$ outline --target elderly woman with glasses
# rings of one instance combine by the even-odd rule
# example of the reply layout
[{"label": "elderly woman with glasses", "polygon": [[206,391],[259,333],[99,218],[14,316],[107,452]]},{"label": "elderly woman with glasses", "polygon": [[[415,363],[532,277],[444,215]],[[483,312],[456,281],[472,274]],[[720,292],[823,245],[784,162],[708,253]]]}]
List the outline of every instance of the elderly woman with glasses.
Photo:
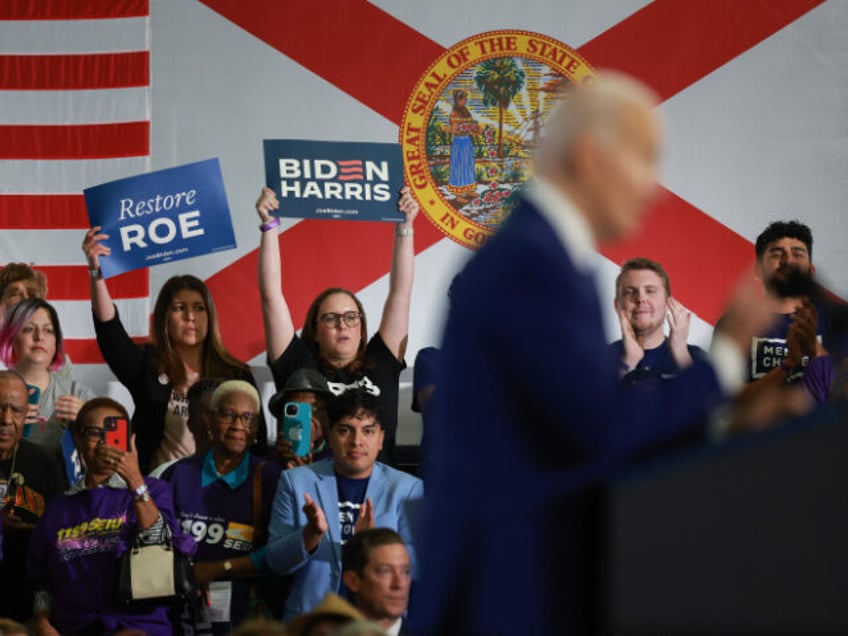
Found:
[{"label": "elderly woman with glasses", "polygon": [[180,619],[186,633],[199,633],[204,626],[215,634],[229,634],[234,626],[245,618],[251,602],[263,597],[258,582],[264,566],[265,541],[271,508],[281,468],[275,463],[261,461],[248,451],[257,434],[261,401],[255,387],[246,381],[230,380],[219,385],[210,398],[207,436],[211,447],[206,453],[181,459],[164,471],[163,478],[173,486],[175,510],[183,531],[191,535],[197,544],[195,576],[204,593],[184,607]]},{"label": "elderly woman with glasses", "polygon": [[265,187],[255,205],[262,222],[259,256],[259,279],[268,358],[277,390],[281,391],[293,371],[307,367],[316,368],[325,375],[332,391],[337,395],[350,388],[362,388],[380,399],[380,418],[385,430],[384,460],[393,463],[398,414],[399,374],[405,366],[404,357],[407,342],[414,263],[413,222],[420,208],[407,187],[403,189],[397,205],[407,218],[396,226],[389,281],[389,290],[378,331],[369,341],[363,305],[352,292],[341,288],[326,289],[317,296],[308,309],[300,337],[295,332],[295,326],[281,286],[282,282],[279,244],[274,229],[281,223],[270,215],[280,207],[274,191]]},{"label": "elderly woman with glasses", "polygon": [[105,434],[108,423],[129,422],[124,406],[108,398],[96,398],[83,404],[73,425],[73,435],[85,472],[71,489],[50,501],[30,541],[28,559],[28,578],[34,593],[34,630],[39,636],[97,634],[111,634],[121,629],[140,630],[152,636],[169,635],[173,633],[166,606],[134,608],[121,604],[117,596],[120,556],[136,539],[143,544],[157,544],[172,537],[174,548],[190,555],[195,549],[194,543],[180,532],[174,515],[170,488],[160,480],[142,477],[133,437],[126,448],[105,444]]}]

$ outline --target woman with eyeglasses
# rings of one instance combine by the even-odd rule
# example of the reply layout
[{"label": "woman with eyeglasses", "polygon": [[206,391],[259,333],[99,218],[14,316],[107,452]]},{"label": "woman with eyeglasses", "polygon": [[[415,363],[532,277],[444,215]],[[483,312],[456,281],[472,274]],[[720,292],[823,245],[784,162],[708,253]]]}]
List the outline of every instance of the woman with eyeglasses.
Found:
[{"label": "woman with eyeglasses", "polygon": [[357,386],[379,397],[380,419],[386,432],[383,456],[388,463],[393,463],[398,413],[399,374],[405,366],[404,356],[407,342],[414,266],[413,222],[420,208],[407,186],[403,188],[397,207],[407,219],[396,226],[389,281],[389,290],[378,330],[369,341],[364,310],[358,298],[348,290],[340,288],[325,289],[316,297],[308,308],[300,337],[295,333],[295,326],[282,287],[281,261],[277,233],[273,231],[281,223],[271,213],[280,207],[274,191],[266,187],[255,205],[262,222],[259,256],[259,282],[265,328],[267,354],[277,391],[283,390],[291,373],[302,368],[318,368],[326,377],[331,390],[336,394]]},{"label": "woman with eyeglasses", "polygon": [[[191,275],[174,276],[167,280],[158,294],[154,308],[149,343],[134,344],[122,323],[100,269],[100,258],[109,257],[110,249],[100,241],[109,237],[101,232],[99,226],[87,231],[82,247],[90,267],[92,304],[95,330],[100,351],[113,373],[132,395],[135,405],[133,425],[137,435],[139,460],[145,473],[164,463],[193,454],[195,450],[194,439],[187,426],[188,412],[187,390],[202,376],[244,380],[256,385],[248,366],[231,355],[224,346],[219,332],[216,307],[209,289],[203,281]],[[254,451],[262,456],[267,452],[267,432],[262,418]]]},{"label": "woman with eyeglasses", "polygon": [[73,466],[78,462],[72,456],[72,439],[68,429],[84,402],[96,396],[88,386],[71,379],[70,374],[60,374],[66,358],[62,333],[57,312],[53,306],[41,298],[33,297],[21,301],[10,309],[0,331],[0,360],[9,368],[18,371],[27,383],[29,404],[23,435],[30,441],[41,445],[58,459],[62,458],[63,470],[71,483],[80,475]]},{"label": "woman with eyeglasses", "polygon": [[153,636],[169,636],[174,632],[165,605],[140,608],[123,605],[117,597],[120,557],[136,540],[144,545],[160,544],[170,539],[175,549],[190,555],[196,550],[193,541],[180,530],[174,513],[170,486],[157,479],[143,477],[132,437],[124,448],[105,444],[108,423],[128,419],[127,410],[110,398],[95,398],[82,405],[72,430],[85,473],[71,489],[50,501],[29,543],[27,574],[30,588],[34,591],[34,631],[38,636],[112,634],[121,629],[137,630]]},{"label": "woman with eyeglasses", "polygon": [[171,483],[174,495],[174,507],[183,531],[192,536],[197,544],[195,563],[196,580],[202,592],[182,609],[181,620],[185,633],[208,633],[227,634],[246,617],[251,601],[263,598],[263,591],[258,584],[260,575],[264,570],[265,539],[281,467],[277,463],[261,461],[248,452],[259,427],[260,396],[253,386],[243,381],[231,380],[223,383],[213,392],[209,403],[208,436],[211,447],[205,454],[181,459],[164,471],[162,478]]}]

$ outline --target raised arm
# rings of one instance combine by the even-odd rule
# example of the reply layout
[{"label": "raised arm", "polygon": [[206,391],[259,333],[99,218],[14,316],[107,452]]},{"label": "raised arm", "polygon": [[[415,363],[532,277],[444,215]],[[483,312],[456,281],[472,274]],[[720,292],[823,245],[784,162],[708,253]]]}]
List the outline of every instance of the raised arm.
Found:
[{"label": "raised arm", "polygon": [[99,241],[109,238],[108,235],[100,233],[101,227],[96,225],[87,231],[82,245],[82,249],[86,256],[90,273],[90,284],[92,308],[95,318],[102,322],[111,320],[115,315],[115,308],[109,291],[104,279],[99,275],[100,265],[99,260],[100,256],[108,256],[112,250]]},{"label": "raised arm", "polygon": [[[271,211],[279,208],[279,203],[275,194],[270,188],[265,187],[256,203],[256,208],[262,223],[260,228],[262,232],[259,253],[259,283],[268,360],[272,363],[279,358],[291,342],[295,331],[290,311],[282,291],[281,282],[281,266],[278,237]],[[266,227],[270,223],[273,227]]]},{"label": "raised arm", "polygon": [[389,284],[389,291],[383,311],[379,332],[388,349],[401,361],[404,357],[408,334],[410,305],[414,271],[414,251],[413,222],[420,209],[408,186],[402,189],[397,207],[406,215],[406,220],[397,225],[395,235]]}]

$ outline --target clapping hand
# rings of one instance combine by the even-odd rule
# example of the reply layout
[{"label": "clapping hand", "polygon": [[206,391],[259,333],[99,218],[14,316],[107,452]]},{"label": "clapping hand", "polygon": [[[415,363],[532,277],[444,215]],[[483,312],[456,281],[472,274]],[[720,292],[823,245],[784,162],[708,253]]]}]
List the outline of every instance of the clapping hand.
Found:
[{"label": "clapping hand", "polygon": [[374,506],[370,498],[367,498],[365,502],[361,505],[357,519],[354,525],[354,534],[365,530],[375,528]]},{"label": "clapping hand", "polygon": [[618,309],[618,315],[622,338],[623,354],[622,364],[626,366],[628,370],[634,369],[644,356],[644,350],[638,341],[627,311],[623,309]]},{"label": "clapping hand", "polygon": [[667,301],[668,312],[666,318],[669,328],[669,347],[678,369],[683,370],[692,364],[692,358],[689,352],[687,343],[688,339],[692,315],[680,302],[670,296]]},{"label": "clapping hand", "polygon": [[328,524],[324,512],[321,508],[312,498],[308,493],[304,493],[305,504],[302,509],[307,519],[307,524],[303,533],[304,546],[308,553],[315,550],[326,532],[328,531]]},{"label": "clapping hand", "polygon": [[818,341],[817,337],[818,323],[818,315],[816,307],[810,301],[805,299],[794,314],[787,335],[787,354],[784,362],[790,367],[795,368],[801,366],[804,357],[814,358],[818,353]]}]

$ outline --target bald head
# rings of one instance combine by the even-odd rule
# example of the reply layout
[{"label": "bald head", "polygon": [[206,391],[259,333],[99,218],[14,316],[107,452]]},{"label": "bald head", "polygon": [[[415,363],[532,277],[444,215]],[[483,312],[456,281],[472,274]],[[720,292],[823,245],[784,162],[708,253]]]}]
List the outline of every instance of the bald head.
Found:
[{"label": "bald head", "polygon": [[598,240],[614,239],[635,230],[654,192],[661,146],[661,129],[659,120],[654,111],[657,99],[650,89],[633,79],[617,73],[608,73],[591,83],[570,88],[549,117],[545,138],[536,159],[536,173],[564,191],[586,217]]},{"label": "bald head", "polygon": [[27,386],[23,378],[15,371],[6,370],[0,372],[0,459],[8,459],[13,455],[22,436],[24,423],[28,405]]},{"label": "bald head", "polygon": [[0,370],[0,382],[7,382],[23,386],[24,390],[27,391],[27,383],[23,376],[17,371],[10,369]]}]

